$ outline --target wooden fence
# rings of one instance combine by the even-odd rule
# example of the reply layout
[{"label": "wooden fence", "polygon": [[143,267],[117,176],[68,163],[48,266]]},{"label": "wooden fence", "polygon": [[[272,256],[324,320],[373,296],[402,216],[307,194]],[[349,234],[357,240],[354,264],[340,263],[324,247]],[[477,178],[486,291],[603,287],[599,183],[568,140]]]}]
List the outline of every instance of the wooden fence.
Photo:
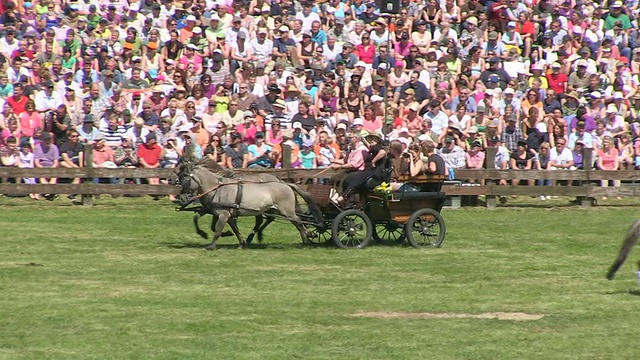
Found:
[{"label": "wooden fence", "polygon": [[[576,197],[585,208],[591,205],[591,199],[597,197],[629,197],[640,196],[640,187],[627,183],[640,180],[640,171],[632,170],[611,171],[589,170],[503,170],[481,169],[479,170],[455,170],[456,180],[445,183],[442,190],[450,197],[468,197],[475,200],[478,196],[485,196],[486,207],[495,207],[497,197],[514,195],[525,196],[565,196]],[[62,183],[53,185],[46,184],[0,183],[0,194],[24,195],[32,193],[47,194],[75,194],[82,195],[83,205],[92,205],[94,195],[162,195],[177,194],[180,190],[175,186],[164,184],[157,185],[141,184],[96,184],[91,180],[97,178],[144,179],[149,178],[168,178],[174,173],[173,169],[120,168],[116,169],[96,168],[92,167],[91,151],[85,151],[85,164],[90,165],[82,168],[41,168],[25,169],[6,167],[0,167],[0,179],[54,177],[60,179],[82,178],[83,182],[79,184]],[[241,173],[268,172],[282,179],[295,182],[311,178],[329,178],[337,173],[332,170],[316,169],[312,170],[283,168],[266,170],[234,169]],[[497,185],[499,178],[514,182],[518,180],[551,180],[558,184],[554,186]],[[627,182],[620,187],[600,187],[600,180],[619,180]],[[470,184],[468,180],[473,180],[484,185]]]}]

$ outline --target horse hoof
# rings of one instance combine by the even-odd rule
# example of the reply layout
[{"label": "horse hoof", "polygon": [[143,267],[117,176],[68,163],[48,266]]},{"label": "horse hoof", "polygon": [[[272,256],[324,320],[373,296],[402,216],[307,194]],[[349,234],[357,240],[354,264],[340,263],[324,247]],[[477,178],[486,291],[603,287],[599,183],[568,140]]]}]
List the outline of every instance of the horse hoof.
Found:
[{"label": "horse hoof", "polygon": [[204,248],[207,250],[216,250],[216,246],[214,245],[210,245]]},{"label": "horse hoof", "polygon": [[246,240],[246,243],[249,244],[252,242],[254,235],[255,234],[249,234]]}]

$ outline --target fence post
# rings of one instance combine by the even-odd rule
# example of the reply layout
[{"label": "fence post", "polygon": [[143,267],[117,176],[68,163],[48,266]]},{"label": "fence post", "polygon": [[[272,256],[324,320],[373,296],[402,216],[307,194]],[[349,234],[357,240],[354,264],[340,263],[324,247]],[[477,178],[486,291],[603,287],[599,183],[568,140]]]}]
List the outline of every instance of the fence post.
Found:
[{"label": "fence post", "polygon": [[[291,160],[292,150],[290,145],[286,144],[282,144],[282,159],[281,163],[282,169],[286,170],[290,170],[291,166]],[[286,178],[289,179],[291,178],[289,171],[286,171]]]},{"label": "fence post", "polygon": [[[92,171],[90,169],[93,168],[93,145],[84,144],[83,149],[84,167],[89,169],[88,173],[91,176],[83,180],[86,182],[93,183]],[[81,194],[82,202],[83,206],[93,206],[93,196],[90,194]]]},{"label": "fence post", "polygon": [[593,168],[593,149],[585,147],[583,147],[582,151],[583,169],[586,170],[592,170]]},{"label": "fence post", "polygon": [[[583,169],[582,171],[586,171],[588,176],[593,168],[593,149],[591,148],[583,147],[582,151]],[[593,197],[592,198],[590,195],[577,197],[580,204],[583,208],[590,208],[592,203]],[[588,190],[591,185],[590,175],[584,183],[580,183],[582,187],[586,186]],[[587,191],[588,193],[591,191]]]},{"label": "fence post", "polygon": [[[495,164],[495,159],[498,149],[497,147],[487,147],[485,150],[485,167],[487,170],[492,169],[496,169]],[[496,208],[496,195],[485,195],[485,203],[487,208]],[[485,180],[485,187],[488,185]]]}]

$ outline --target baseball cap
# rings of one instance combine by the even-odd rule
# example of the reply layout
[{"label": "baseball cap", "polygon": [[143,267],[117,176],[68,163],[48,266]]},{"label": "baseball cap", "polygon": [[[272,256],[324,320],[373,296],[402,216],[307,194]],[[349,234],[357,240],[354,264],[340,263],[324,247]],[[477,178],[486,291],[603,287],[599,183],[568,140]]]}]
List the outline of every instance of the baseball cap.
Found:
[{"label": "baseball cap", "polygon": [[355,118],[352,123],[353,126],[362,125],[364,125],[363,120],[362,118]]}]

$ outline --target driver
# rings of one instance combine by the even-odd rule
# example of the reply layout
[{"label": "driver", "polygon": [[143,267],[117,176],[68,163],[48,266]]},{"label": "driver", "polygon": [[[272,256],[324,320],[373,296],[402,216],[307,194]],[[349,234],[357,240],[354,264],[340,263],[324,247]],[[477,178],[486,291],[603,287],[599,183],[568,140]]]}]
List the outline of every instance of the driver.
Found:
[{"label": "driver", "polygon": [[332,200],[336,205],[348,208],[355,206],[355,196],[354,191],[365,185],[370,177],[379,183],[382,179],[383,175],[383,170],[386,157],[386,152],[382,147],[382,142],[380,137],[376,134],[371,134],[363,138],[357,135],[353,135],[351,139],[351,150],[347,158],[347,162],[341,165],[339,161],[332,165],[333,170],[341,169],[352,170],[356,170],[346,175],[342,183],[342,195]]}]

